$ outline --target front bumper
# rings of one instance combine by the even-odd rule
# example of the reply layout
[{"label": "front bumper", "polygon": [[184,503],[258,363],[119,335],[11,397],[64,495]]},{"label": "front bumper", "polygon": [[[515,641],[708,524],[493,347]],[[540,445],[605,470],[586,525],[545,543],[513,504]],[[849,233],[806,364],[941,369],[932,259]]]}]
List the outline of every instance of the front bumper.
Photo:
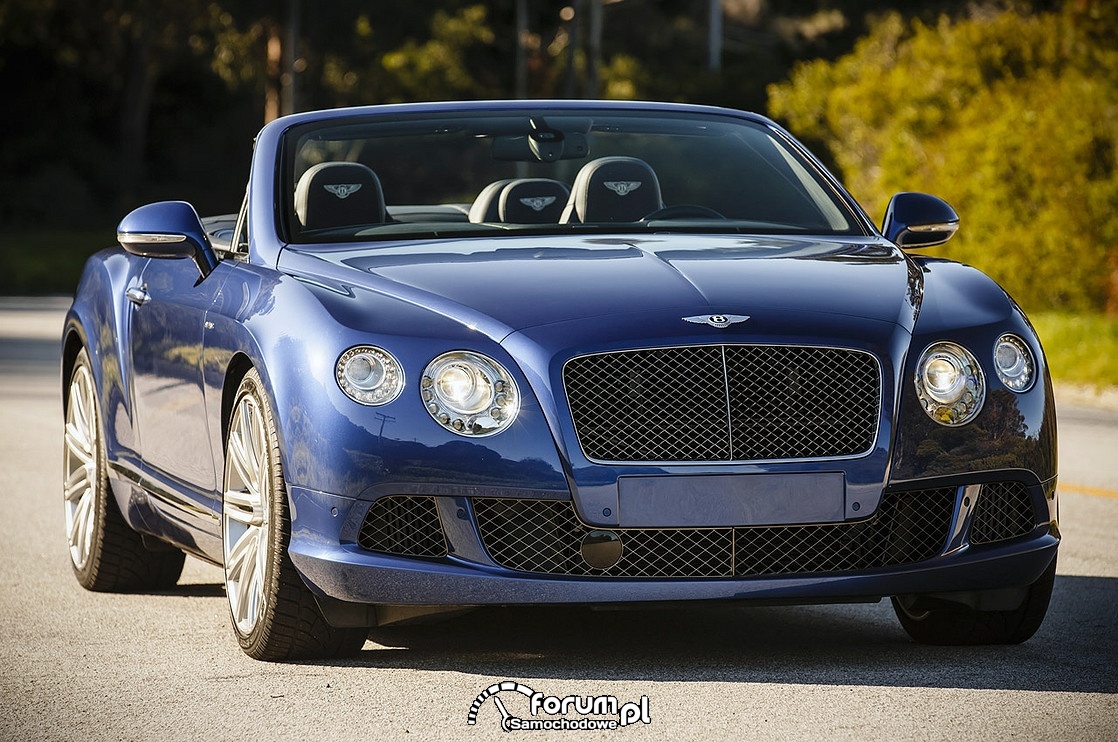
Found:
[{"label": "front bumper", "polygon": [[[516,563],[515,569],[478,524],[476,503],[469,497],[432,496],[441,520],[446,553],[419,557],[380,553],[359,545],[358,533],[370,510],[369,503],[292,487],[293,528],[289,551],[296,568],[316,595],[342,604],[434,606],[449,605],[597,604],[717,601],[839,602],[900,594],[943,593],[1021,587],[1037,580],[1055,557],[1060,538],[1055,519],[1054,481],[1026,487],[1034,515],[1022,531],[989,543],[971,543],[968,537],[975,520],[977,485],[953,485],[942,537],[934,536],[932,551],[903,553],[866,541],[882,533],[861,523],[825,524],[807,527],[781,526],[781,534],[794,529],[834,529],[827,541],[810,541],[803,549],[837,554],[833,559],[808,563],[791,559],[762,568],[736,554],[726,571],[685,570],[675,573],[662,566],[627,568],[624,560],[607,569],[570,568],[573,557],[564,561]],[[562,546],[553,532],[563,524],[541,523],[541,535]],[[845,555],[859,550],[871,556],[853,561]],[[731,544],[741,537],[737,533],[761,529],[733,529]],[[898,521],[912,517],[899,510]],[[706,533],[717,529],[691,529]]]}]

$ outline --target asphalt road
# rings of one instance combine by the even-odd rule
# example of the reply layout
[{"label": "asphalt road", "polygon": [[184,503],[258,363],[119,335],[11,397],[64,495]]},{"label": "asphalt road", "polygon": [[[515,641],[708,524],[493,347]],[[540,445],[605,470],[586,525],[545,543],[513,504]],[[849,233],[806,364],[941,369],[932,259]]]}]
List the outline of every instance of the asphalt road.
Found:
[{"label": "asphalt road", "polygon": [[[574,732],[573,739],[983,739],[1118,740],[1118,413],[1061,406],[1061,511],[1064,539],[1049,617],[1034,639],[1020,646],[997,648],[937,648],[914,645],[904,635],[887,604],[766,608],[701,608],[630,612],[488,608],[439,626],[375,631],[358,658],[338,663],[263,664],[244,657],[231,635],[219,569],[191,559],[176,589],[160,594],[110,595],[85,592],[74,581],[66,554],[60,491],[61,425],[56,339],[65,302],[0,300],[0,740],[272,739],[505,739],[496,702],[482,703],[475,727],[465,723],[473,701],[490,685],[507,679],[550,696],[615,696],[621,704],[646,699],[647,719],[615,731]],[[528,699],[503,693],[509,713],[528,717]],[[534,735],[538,739],[567,738],[554,732]]]}]

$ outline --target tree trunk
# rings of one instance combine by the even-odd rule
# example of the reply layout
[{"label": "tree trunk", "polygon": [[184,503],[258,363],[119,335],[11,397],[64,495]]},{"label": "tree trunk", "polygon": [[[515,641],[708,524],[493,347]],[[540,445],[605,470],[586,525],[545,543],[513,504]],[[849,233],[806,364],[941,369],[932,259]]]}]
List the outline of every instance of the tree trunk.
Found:
[{"label": "tree trunk", "polygon": [[150,34],[142,27],[132,34],[128,47],[125,68],[125,76],[119,125],[119,161],[117,196],[121,206],[127,209],[137,205],[146,177],[146,153],[152,97],[158,73],[152,58],[152,45]]}]

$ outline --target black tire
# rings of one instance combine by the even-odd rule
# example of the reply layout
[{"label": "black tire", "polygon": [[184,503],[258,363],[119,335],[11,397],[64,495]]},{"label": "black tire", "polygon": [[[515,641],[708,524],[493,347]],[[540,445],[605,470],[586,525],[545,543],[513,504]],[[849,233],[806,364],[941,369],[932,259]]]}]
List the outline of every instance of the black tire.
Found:
[{"label": "black tire", "polygon": [[100,417],[100,406],[88,353],[83,347],[74,361],[64,400],[63,492],[66,518],[66,530],[71,566],[79,584],[90,591],[109,592],[136,592],[168,589],[178,582],[185,560],[185,553],[170,547],[152,551],[144,545],[143,537],[126,523],[111,492],[107,476],[107,459]]},{"label": "black tire", "polygon": [[223,486],[222,532],[227,593],[234,632],[243,651],[252,658],[268,661],[327,658],[354,655],[365,643],[368,629],[334,628],[325,620],[314,597],[298,575],[287,551],[290,540],[290,517],[274,416],[258,373],[251,369],[241,382],[234,400],[226,436],[225,472]]},{"label": "black tire", "polygon": [[935,645],[976,645],[1021,643],[1032,637],[1041,625],[1045,617],[1053,588],[1056,568],[1056,558],[1038,579],[1028,587],[1026,597],[1017,609],[984,611],[961,604],[939,603],[934,607],[927,607],[927,600],[917,596],[897,596],[892,598],[893,607],[904,629],[913,640],[919,643]]}]

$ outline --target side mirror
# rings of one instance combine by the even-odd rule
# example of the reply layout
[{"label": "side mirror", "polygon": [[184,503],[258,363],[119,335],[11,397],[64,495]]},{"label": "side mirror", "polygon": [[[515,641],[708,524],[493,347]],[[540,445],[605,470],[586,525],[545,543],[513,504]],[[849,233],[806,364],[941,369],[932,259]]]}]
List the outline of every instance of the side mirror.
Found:
[{"label": "side mirror", "polygon": [[954,235],[959,226],[959,218],[953,208],[943,200],[927,194],[910,192],[902,192],[893,196],[889,203],[884,219],[882,232],[886,238],[903,248],[924,248],[944,243]]},{"label": "side mirror", "polygon": [[207,277],[217,265],[217,258],[195,209],[188,203],[180,201],[168,201],[149,204],[133,210],[117,226],[117,240],[127,252],[137,256],[153,258],[174,258],[189,257],[195,262],[203,278]]}]

